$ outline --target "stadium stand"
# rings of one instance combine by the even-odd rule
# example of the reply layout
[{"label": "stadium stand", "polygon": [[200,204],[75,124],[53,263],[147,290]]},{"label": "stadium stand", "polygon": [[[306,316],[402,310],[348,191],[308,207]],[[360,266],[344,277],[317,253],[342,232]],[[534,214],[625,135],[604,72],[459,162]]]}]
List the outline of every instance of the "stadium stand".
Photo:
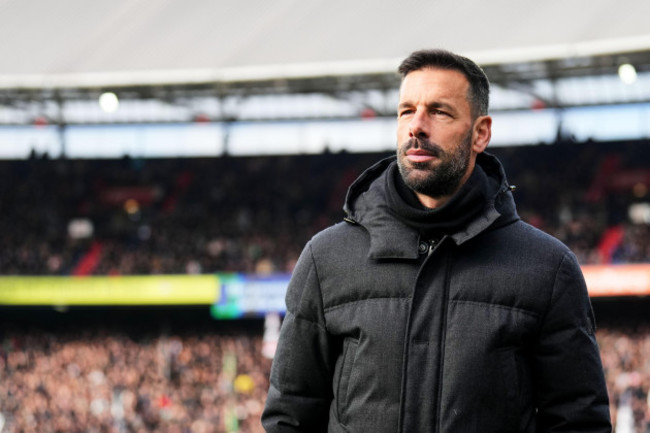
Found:
[{"label": "stadium stand", "polygon": [[[255,272],[264,269],[277,272],[289,270],[309,235],[341,218],[341,206],[345,191],[344,185],[363,167],[373,161],[375,155],[323,155],[268,158],[235,158],[168,160],[40,160],[0,162],[3,167],[2,207],[8,211],[2,223],[3,243],[11,247],[3,250],[0,265],[3,274],[43,275],[50,274],[114,274],[205,273],[221,271]],[[92,225],[92,232],[76,233],[74,226],[82,221]]]},{"label": "stadium stand", "polygon": [[[342,206],[346,187],[362,169],[387,154],[335,154],[267,157],[234,157],[191,159],[52,160],[39,158],[22,161],[0,161],[0,204],[4,213],[0,228],[4,248],[0,253],[1,274],[40,275],[180,274],[231,271],[248,272],[289,272],[305,241],[316,231],[343,219]],[[650,158],[647,142],[568,143],[523,147],[495,148],[491,151],[503,159],[511,183],[517,186],[515,195],[522,218],[561,239],[573,249],[582,264],[620,262],[633,263],[650,261],[650,235],[647,222],[631,220],[628,214],[631,206],[648,202],[648,170],[644,165]],[[616,161],[613,175],[611,161]]]},{"label": "stadium stand", "polygon": [[[0,275],[68,275],[205,274],[217,272],[238,272],[261,275],[290,271],[306,240],[318,230],[341,220],[346,186],[367,166],[388,154],[328,153],[317,155],[167,159],[72,160],[35,157],[28,160],[0,161],[0,234],[4,248],[0,252]],[[0,413],[7,432],[261,432],[258,419],[265,397],[270,361],[262,356],[262,320],[215,321],[205,308],[199,310],[186,307],[152,308],[25,308],[4,306],[1,313],[0,377]],[[491,149],[503,160],[523,219],[560,238],[574,250],[582,264],[609,263],[650,263],[649,223],[628,211],[649,201],[647,163],[650,159],[648,141],[596,143],[559,142],[551,145]],[[599,325],[598,333],[617,432],[647,432],[650,428],[649,392],[650,386],[650,329],[647,298],[622,298],[595,298],[593,302]]]}]

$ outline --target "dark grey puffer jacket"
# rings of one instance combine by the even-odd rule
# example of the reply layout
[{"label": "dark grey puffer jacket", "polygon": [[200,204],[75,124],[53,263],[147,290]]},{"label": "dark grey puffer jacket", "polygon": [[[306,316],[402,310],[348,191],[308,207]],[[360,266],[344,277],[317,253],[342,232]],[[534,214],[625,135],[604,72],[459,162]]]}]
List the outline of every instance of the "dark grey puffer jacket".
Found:
[{"label": "dark grey puffer jacket", "polygon": [[493,196],[482,214],[461,231],[431,244],[394,217],[387,209],[384,176],[392,159],[384,160],[366,171],[350,188],[346,202],[347,220],[323,231],[308,242],[297,265],[287,293],[287,312],[271,374],[271,384],[262,421],[268,433],[301,432],[371,433],[610,432],[608,400],[594,329],[594,320],[583,277],[573,254],[562,243],[519,220],[503,170],[497,159],[484,153],[477,160],[490,179]]}]

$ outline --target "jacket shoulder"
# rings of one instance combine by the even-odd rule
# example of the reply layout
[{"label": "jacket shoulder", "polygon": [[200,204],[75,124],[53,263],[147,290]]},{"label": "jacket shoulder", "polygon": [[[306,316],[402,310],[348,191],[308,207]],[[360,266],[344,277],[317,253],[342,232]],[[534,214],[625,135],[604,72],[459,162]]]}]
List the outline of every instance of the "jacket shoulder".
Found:
[{"label": "jacket shoulder", "polygon": [[369,234],[364,227],[358,224],[345,221],[342,221],[321,231],[312,237],[310,244],[315,257],[339,252],[340,251],[347,250],[353,245],[367,244],[369,238]]},{"label": "jacket shoulder", "polygon": [[505,227],[504,233],[514,242],[526,245],[530,248],[534,247],[537,249],[553,255],[563,256],[568,253],[571,253],[570,249],[562,242],[553,236],[521,220],[519,220]]}]

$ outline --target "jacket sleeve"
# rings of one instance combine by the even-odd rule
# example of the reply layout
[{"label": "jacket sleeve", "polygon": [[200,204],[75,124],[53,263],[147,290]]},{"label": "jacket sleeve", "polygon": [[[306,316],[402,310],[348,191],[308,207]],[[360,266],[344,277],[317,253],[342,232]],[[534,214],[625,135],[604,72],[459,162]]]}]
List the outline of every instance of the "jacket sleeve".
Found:
[{"label": "jacket sleeve", "polygon": [[595,337],[595,321],[585,282],[575,256],[571,253],[566,253],[557,271],[554,286],[535,351],[536,382],[538,406],[537,432],[568,432],[611,433],[611,427],[608,397],[599,351]]},{"label": "jacket sleeve", "polygon": [[268,433],[302,432],[317,433],[327,431],[329,409],[332,398],[332,375],[331,350],[325,323],[319,281],[311,250],[310,244],[307,244],[294,270],[288,289],[286,297],[287,312],[283,322],[276,352],[272,365],[270,379],[270,387],[262,417],[262,424]]}]

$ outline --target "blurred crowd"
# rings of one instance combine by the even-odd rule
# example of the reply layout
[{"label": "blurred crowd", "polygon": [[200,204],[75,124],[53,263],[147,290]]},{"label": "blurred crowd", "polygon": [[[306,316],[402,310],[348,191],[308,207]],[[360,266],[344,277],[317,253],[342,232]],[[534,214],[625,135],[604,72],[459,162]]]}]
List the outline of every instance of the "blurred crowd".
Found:
[{"label": "blurred crowd", "polygon": [[[270,360],[262,355],[262,327],[221,330],[218,325],[171,330],[153,320],[146,325],[112,327],[78,321],[70,326],[47,329],[3,324],[0,338],[0,432],[25,433],[263,433],[259,420],[268,388]],[[597,332],[611,403],[611,413],[616,433],[650,433],[650,322],[639,325],[601,326]]]},{"label": "blurred crowd", "polygon": [[612,419],[616,433],[650,433],[650,323],[644,323],[639,326],[620,328],[600,328],[597,334],[610,397]]},{"label": "blurred crowd", "polygon": [[340,219],[345,186],[359,170],[375,160],[367,155],[321,155],[315,156],[157,160],[54,160],[0,161],[0,205],[3,215],[0,221],[0,274],[42,275],[97,274],[173,274],[226,272],[231,271],[257,273],[290,271],[306,240],[318,230]]},{"label": "blurred crowd", "polygon": [[[252,273],[290,272],[305,242],[317,231],[344,218],[342,207],[347,187],[361,171],[387,154],[326,154],[265,157],[228,157],[197,159],[50,160],[44,157],[21,161],[0,161],[0,242],[0,273],[25,275],[206,273],[233,271]],[[516,186],[515,196],[521,218],[561,239],[573,249],[581,263],[650,262],[650,175],[648,142],[623,143],[572,143],[491,149],[503,160],[510,182]],[[630,210],[638,204],[634,218]]]},{"label": "blurred crowd", "polygon": [[5,327],[0,349],[0,432],[20,433],[217,433],[226,432],[259,433],[263,431],[259,422],[268,385],[270,361],[261,355],[262,335],[244,331],[230,333],[214,328],[191,332],[171,333],[162,331],[154,332],[158,325],[153,323],[147,331],[134,333],[133,329],[111,329],[104,326],[85,327],[80,323],[75,326],[58,329],[54,332],[41,329],[14,329]]}]

